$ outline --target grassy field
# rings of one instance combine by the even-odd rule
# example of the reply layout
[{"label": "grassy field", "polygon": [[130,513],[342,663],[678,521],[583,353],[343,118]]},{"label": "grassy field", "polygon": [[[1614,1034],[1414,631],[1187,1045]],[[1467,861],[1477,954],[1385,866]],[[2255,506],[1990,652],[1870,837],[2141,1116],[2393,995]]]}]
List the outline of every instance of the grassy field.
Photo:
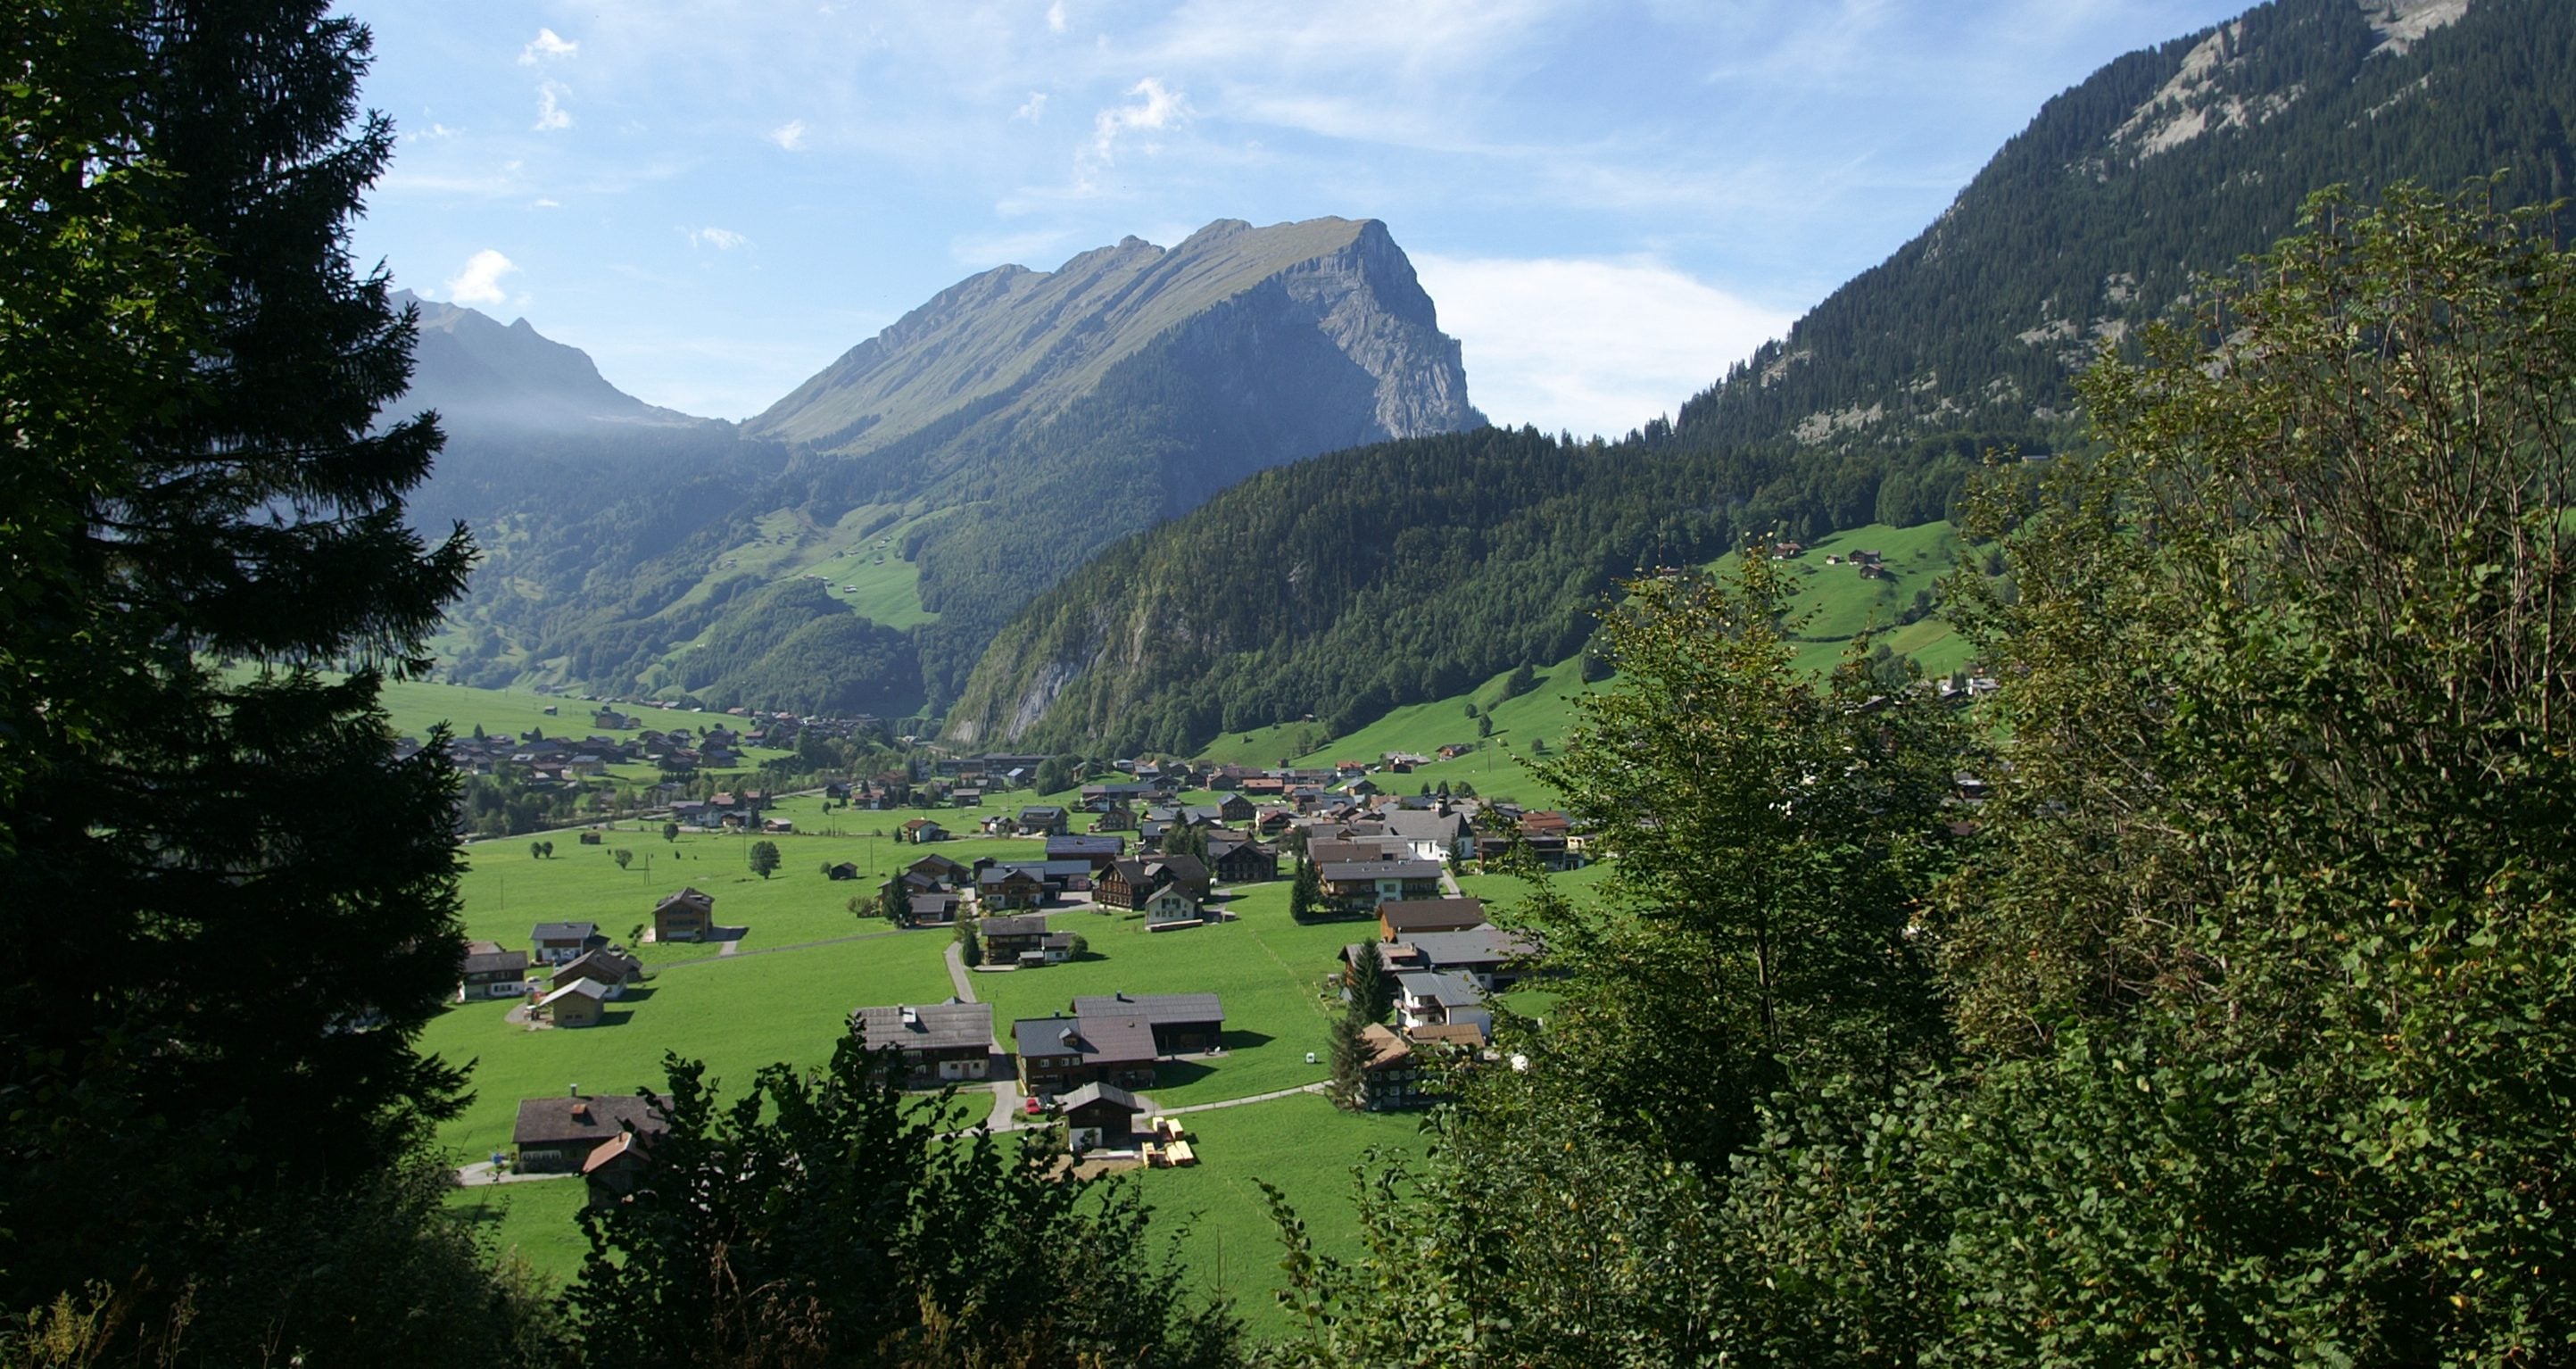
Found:
[{"label": "grassy field", "polygon": [[1229,1292],[1253,1335],[1272,1338],[1291,1331],[1291,1321],[1278,1306],[1274,1292],[1285,1283],[1280,1261],[1284,1252],[1256,1181],[1279,1188],[1306,1223],[1319,1253],[1353,1259],[1363,1248],[1351,1205],[1352,1171],[1372,1148],[1418,1159],[1425,1149],[1418,1114],[1345,1114],[1319,1096],[1305,1096],[1185,1115],[1201,1163],[1188,1169],[1147,1170],[1136,1176],[1165,1230],[1187,1230],[1177,1250],[1193,1288]]},{"label": "grassy field", "polygon": [[[1964,545],[1952,524],[1941,522],[1900,529],[1880,523],[1838,532],[1809,545],[1804,556],[1781,564],[1795,595],[1791,605],[1800,667],[1821,674],[1834,668],[1857,635],[1873,631],[1897,653],[1914,659],[1928,676],[1945,675],[1967,663],[1968,646],[1944,620],[1931,616],[1899,628],[1895,620],[1922,592],[1937,595],[1937,582],[1955,570]],[[1858,548],[1880,551],[1888,577],[1863,580],[1847,557]],[[1736,559],[1730,554],[1712,567],[1722,575]],[[1826,556],[1846,557],[1843,565],[1826,565]]]}]

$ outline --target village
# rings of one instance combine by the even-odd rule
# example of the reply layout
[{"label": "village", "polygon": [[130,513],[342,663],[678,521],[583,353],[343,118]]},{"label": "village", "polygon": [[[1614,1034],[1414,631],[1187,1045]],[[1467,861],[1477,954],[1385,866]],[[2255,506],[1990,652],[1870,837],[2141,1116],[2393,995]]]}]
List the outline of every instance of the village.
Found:
[{"label": "village", "polygon": [[[636,817],[552,834],[532,856],[522,841],[471,842],[464,887],[473,937],[453,1007],[424,1043],[452,1057],[476,1056],[484,1091],[467,1118],[444,1130],[468,1190],[500,1186],[519,1206],[569,1228],[567,1205],[618,1202],[664,1123],[652,1104],[661,1050],[712,1059],[730,1078],[766,1057],[817,1063],[844,1032],[893,1054],[924,1097],[953,1089],[966,1124],[1001,1132],[1054,1128],[1081,1173],[1202,1170],[1270,1178],[1232,1139],[1235,1118],[1294,1118],[1283,1133],[1334,1139],[1309,1147],[1319,1168],[1411,1132],[1327,1119],[1404,1116],[1436,1102],[1448,1071],[1492,1064],[1498,1014],[1544,1007],[1544,945],[1506,924],[1519,882],[1489,865],[1594,877],[1566,816],[1413,776],[1448,755],[1401,753],[1307,768],[1126,761],[1056,794],[1031,788],[1042,756],[964,756],[788,795],[740,783]],[[1336,1079],[1329,1036],[1360,981],[1383,976],[1386,1012],[1365,1027],[1359,1060]],[[762,875],[747,852],[762,843],[793,853]],[[1224,1222],[1254,1234],[1258,1210],[1239,1201]],[[533,1203],[540,1180],[583,1180]],[[526,1234],[539,1251],[563,1235]]]}]

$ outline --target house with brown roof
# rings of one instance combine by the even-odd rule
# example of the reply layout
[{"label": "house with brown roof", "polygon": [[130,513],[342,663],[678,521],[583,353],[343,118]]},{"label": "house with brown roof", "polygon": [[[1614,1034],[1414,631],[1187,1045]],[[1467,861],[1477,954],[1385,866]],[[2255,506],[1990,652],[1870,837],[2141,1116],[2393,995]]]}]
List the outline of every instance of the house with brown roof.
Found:
[{"label": "house with brown roof", "polygon": [[1398,900],[1382,904],[1378,909],[1381,939],[1390,942],[1403,940],[1417,933],[1461,931],[1484,925],[1487,920],[1483,903],[1473,897]]},{"label": "house with brown roof", "polygon": [[661,943],[702,941],[713,928],[713,897],[692,887],[685,887],[657,902],[653,916],[656,941]]},{"label": "house with brown roof", "polygon": [[1356,1090],[1358,1106],[1367,1111],[1383,1111],[1426,1106],[1434,1099],[1423,1086],[1422,1071],[1411,1044],[1383,1024],[1369,1023],[1359,1034],[1362,1056]]},{"label": "house with brown roof", "polygon": [[667,1094],[649,1102],[638,1095],[582,1095],[576,1086],[566,1096],[521,1100],[513,1135],[517,1169],[526,1172],[574,1172],[603,1144],[631,1131],[650,1136],[668,1131],[667,1109],[671,1100]]}]

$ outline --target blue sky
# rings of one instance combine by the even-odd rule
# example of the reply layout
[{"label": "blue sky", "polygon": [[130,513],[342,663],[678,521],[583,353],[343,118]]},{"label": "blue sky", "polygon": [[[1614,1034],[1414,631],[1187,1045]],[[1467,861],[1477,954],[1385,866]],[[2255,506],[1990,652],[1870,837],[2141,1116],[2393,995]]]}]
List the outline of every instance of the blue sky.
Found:
[{"label": "blue sky", "polygon": [[611,382],[653,403],[727,419],[748,416],[948,284],[1005,261],[1042,269],[1130,234],[1168,245],[1218,217],[1266,223],[1332,214],[1385,220],[1463,345],[1472,398],[1496,421],[1616,435],[1674,407],[1830,291],[1919,232],[2043,102],[2117,55],[2230,18],[2245,0],[1326,0],[1268,4],[804,0],[350,0],[377,42],[367,101],[396,119],[401,147],[354,238],[362,261],[385,260],[400,285],[531,324],[591,353]]}]

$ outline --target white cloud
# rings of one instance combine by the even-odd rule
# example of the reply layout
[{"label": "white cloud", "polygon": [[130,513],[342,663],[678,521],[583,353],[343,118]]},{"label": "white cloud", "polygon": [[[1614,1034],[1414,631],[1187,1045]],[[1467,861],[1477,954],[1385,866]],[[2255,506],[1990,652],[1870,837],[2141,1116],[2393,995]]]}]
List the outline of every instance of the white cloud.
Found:
[{"label": "white cloud", "polygon": [[686,230],[688,238],[693,246],[713,247],[717,250],[728,252],[747,245],[749,241],[743,234],[713,226],[704,228]]},{"label": "white cloud", "polygon": [[1013,119],[1035,122],[1042,116],[1048,97],[1046,93],[1032,90],[1026,99],[1014,112]]},{"label": "white cloud", "polygon": [[767,135],[767,139],[786,151],[797,151],[803,148],[806,126],[801,119],[793,119],[774,129]]},{"label": "white cloud", "polygon": [[1046,23],[1050,32],[1062,34],[1067,30],[1067,18],[1064,0],[1053,0],[1046,12]]},{"label": "white cloud", "polygon": [[516,272],[519,268],[500,252],[492,249],[485,249],[472,254],[458,275],[447,280],[444,285],[450,303],[461,305],[500,305],[507,297],[499,283],[502,277]]},{"label": "white cloud", "polygon": [[1101,164],[1114,160],[1115,146],[1122,136],[1132,131],[1160,131],[1177,127],[1188,120],[1192,113],[1183,92],[1167,88],[1159,78],[1149,77],[1139,80],[1127,93],[1132,102],[1098,111],[1095,120],[1095,131],[1089,152]]},{"label": "white cloud", "polygon": [[537,37],[524,47],[518,60],[521,65],[535,66],[541,59],[565,58],[578,53],[578,42],[564,40],[550,28],[541,28]]},{"label": "white cloud", "polygon": [[433,122],[427,128],[411,130],[402,135],[403,141],[442,140],[456,136],[458,130],[446,126],[441,123]]},{"label": "white cloud", "polygon": [[548,209],[561,207],[560,201],[546,197],[539,197],[530,204],[530,208]]},{"label": "white cloud", "polygon": [[538,131],[553,131],[570,127],[573,121],[569,112],[561,107],[562,97],[569,92],[559,83],[547,81],[539,89],[540,100],[538,116],[533,128]]},{"label": "white cloud", "polygon": [[1653,259],[1475,258],[1414,254],[1417,275],[1437,305],[1441,327],[1461,341],[1473,399],[1497,424],[1534,424],[1545,430],[1619,435],[1659,414],[1669,415],[1767,339],[1785,334],[1795,315],[1754,305]]}]

